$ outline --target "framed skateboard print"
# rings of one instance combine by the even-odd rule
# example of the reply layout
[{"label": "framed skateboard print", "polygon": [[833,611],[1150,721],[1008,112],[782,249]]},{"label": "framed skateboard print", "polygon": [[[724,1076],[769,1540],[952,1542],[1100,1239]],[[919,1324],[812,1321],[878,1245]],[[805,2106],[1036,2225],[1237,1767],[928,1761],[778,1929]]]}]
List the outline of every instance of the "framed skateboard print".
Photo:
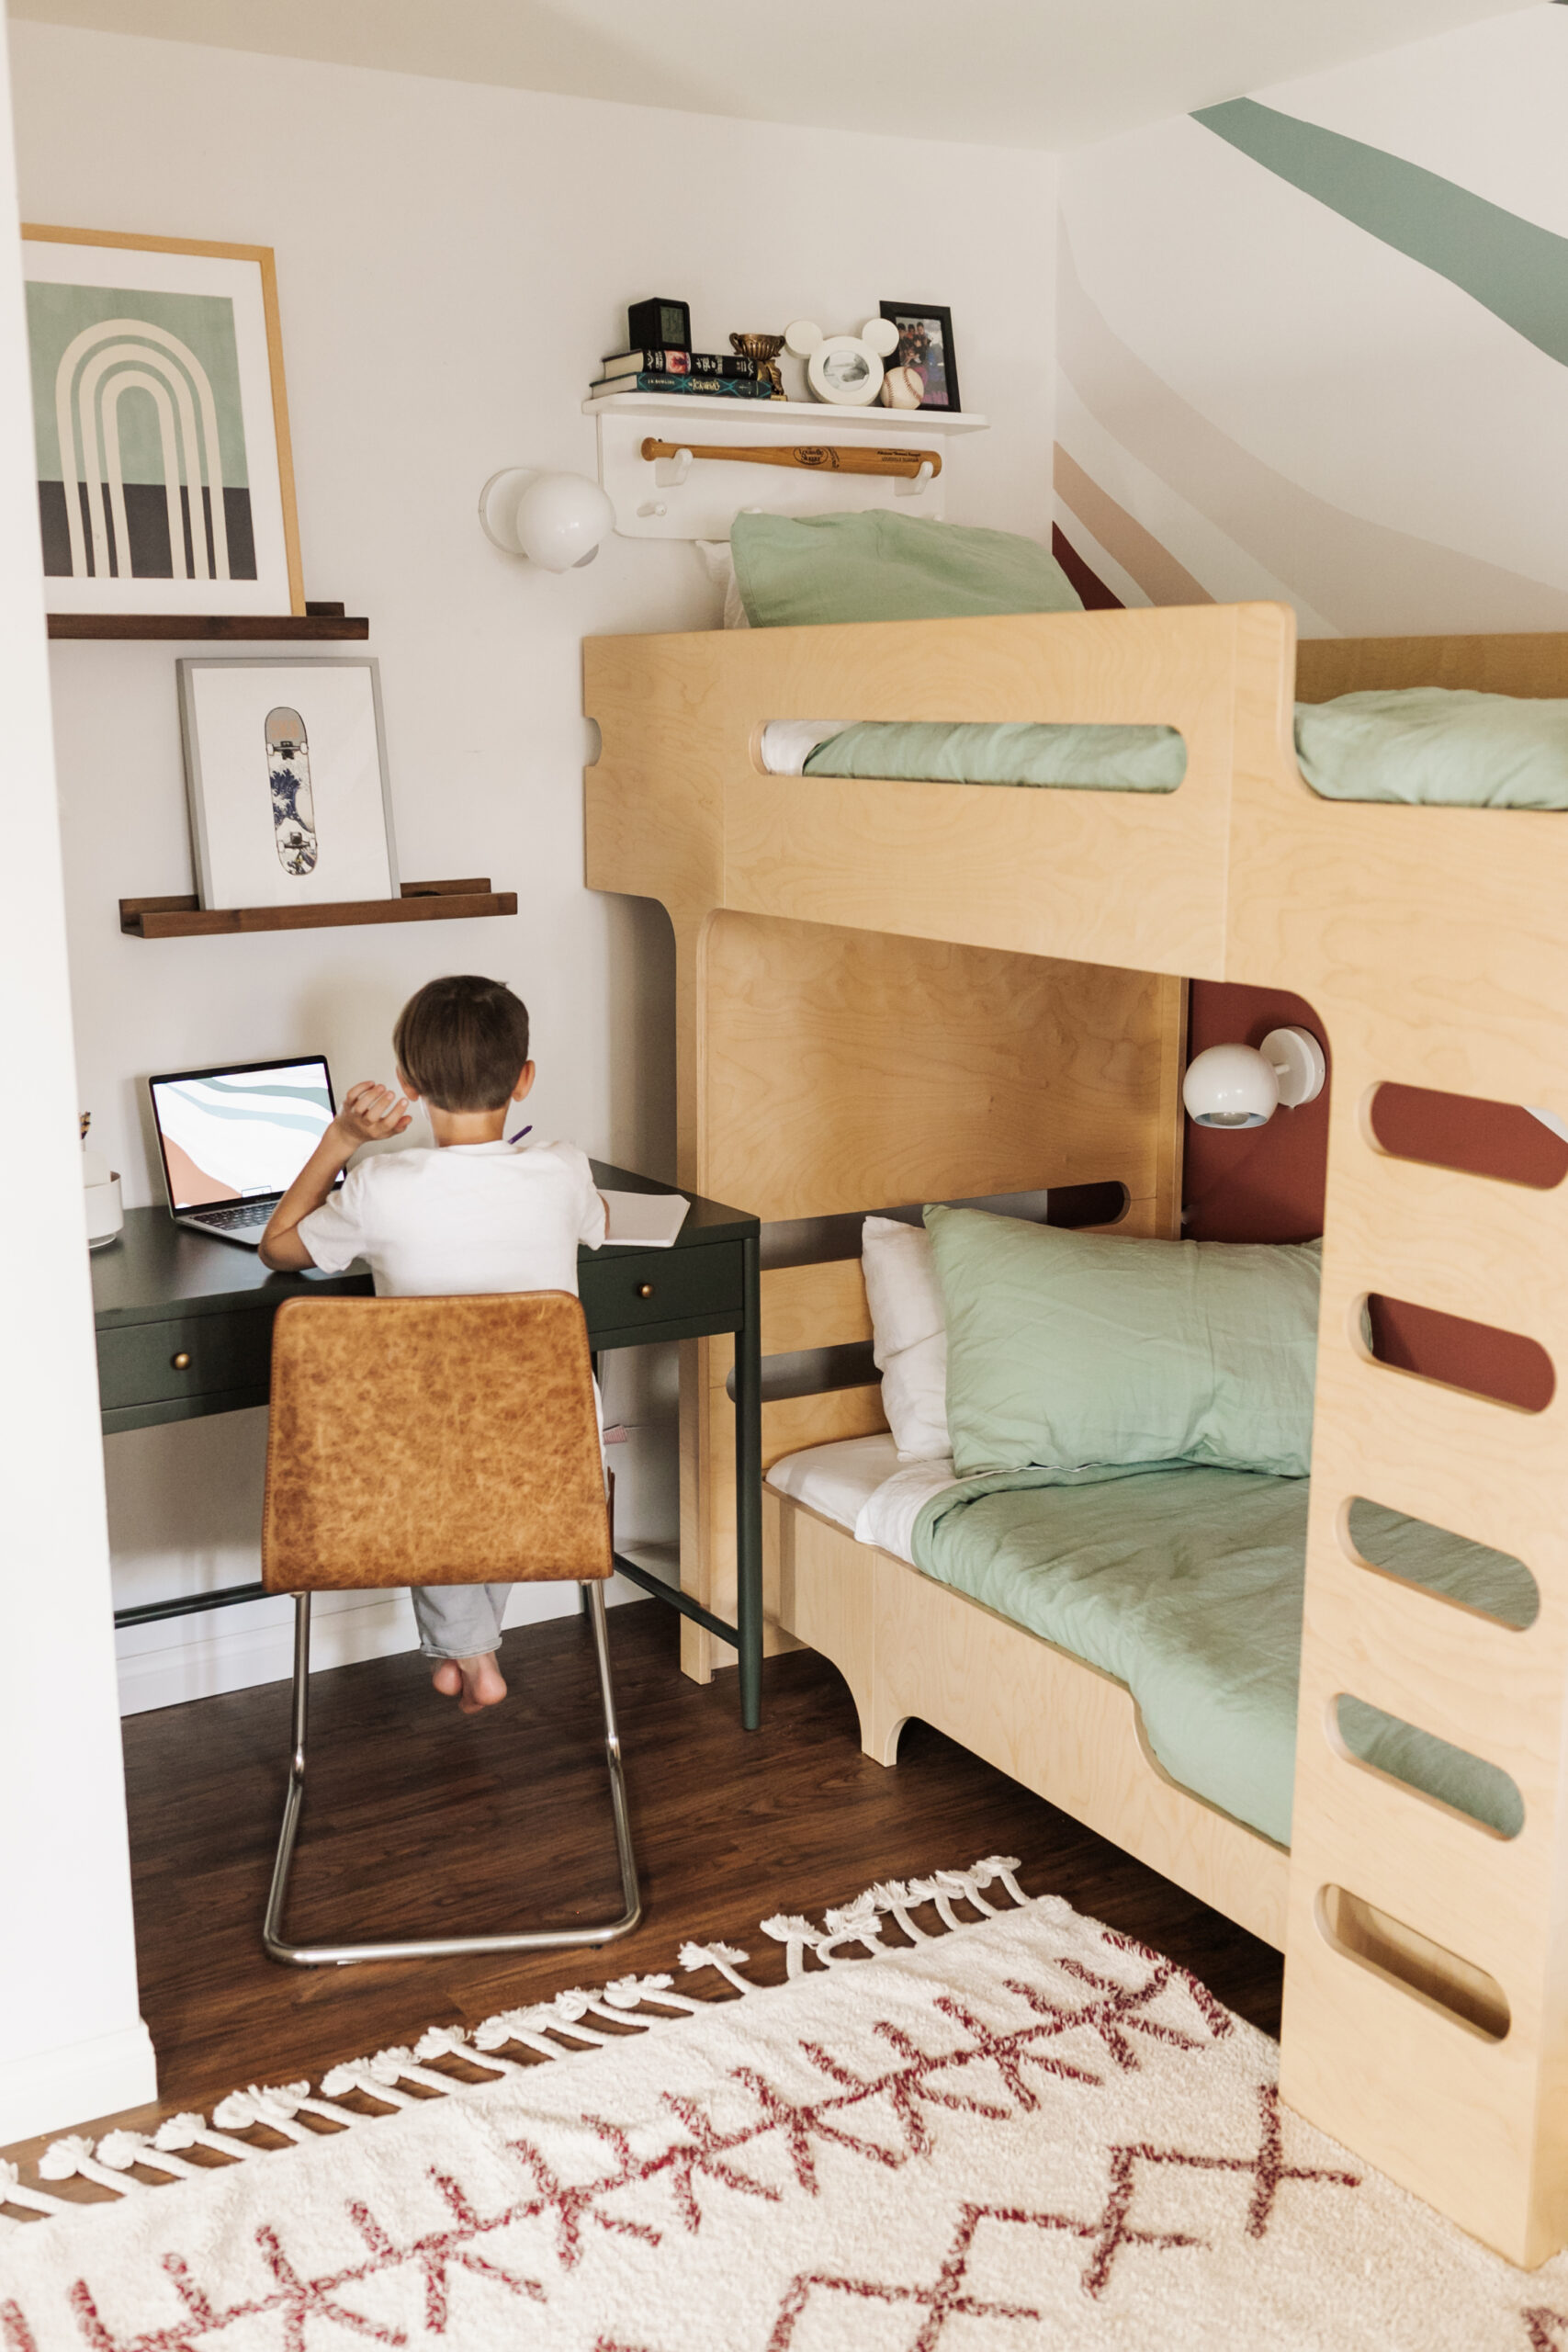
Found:
[{"label": "framed skateboard print", "polygon": [[176,663],[198,901],[204,910],[397,898],[399,883],[390,814],[378,664],[367,657],[281,658],[253,660],[185,659]]},{"label": "framed skateboard print", "polygon": [[51,613],[281,616],[304,612],[274,261],[272,250],[27,224],[22,241],[46,606]]}]

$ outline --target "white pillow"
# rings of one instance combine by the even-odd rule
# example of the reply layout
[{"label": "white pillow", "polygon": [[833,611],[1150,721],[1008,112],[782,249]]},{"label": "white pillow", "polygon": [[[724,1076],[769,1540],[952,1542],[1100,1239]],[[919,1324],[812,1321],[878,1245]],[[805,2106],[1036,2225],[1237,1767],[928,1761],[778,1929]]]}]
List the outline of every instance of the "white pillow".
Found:
[{"label": "white pillow", "polygon": [[714,585],[724,587],[724,602],[722,626],[726,630],[750,627],[739,591],[731,548],[728,540],[715,541],[696,540],[694,544],[709,579]]},{"label": "white pillow", "polygon": [[843,731],[850,721],[774,720],[763,724],[759,747],[762,769],[770,775],[804,775],[809,756],[823,744]]},{"label": "white pillow", "polygon": [[937,1460],[951,1454],[946,1409],[947,1338],[942,1297],[936,1279],[931,1238],[923,1228],[884,1217],[867,1216],[863,1228],[863,1270],[874,1333],[874,1358],[882,1374],[882,1405],[902,1461]]}]

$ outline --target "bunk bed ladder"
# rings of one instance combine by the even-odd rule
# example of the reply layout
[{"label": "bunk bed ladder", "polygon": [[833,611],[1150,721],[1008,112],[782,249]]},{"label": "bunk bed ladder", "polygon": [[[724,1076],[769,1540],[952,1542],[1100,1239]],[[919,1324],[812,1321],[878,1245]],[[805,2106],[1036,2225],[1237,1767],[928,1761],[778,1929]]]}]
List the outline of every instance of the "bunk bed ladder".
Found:
[{"label": "bunk bed ladder", "polygon": [[[1367,1114],[1379,1079],[1374,1021],[1342,1025],[1337,1051],[1292,1836],[1281,2081],[1286,2101],[1516,2263],[1534,2267],[1568,2238],[1568,1804],[1564,1782],[1568,1616],[1562,1391],[1540,1413],[1501,1404],[1374,1362],[1363,1338],[1363,1300],[1380,1293],[1533,1338],[1551,1353],[1568,1328],[1568,1257],[1562,1239],[1563,1196],[1390,1158],[1374,1145]],[[1356,1498],[1416,1518],[1523,1561],[1539,1585],[1540,1611],[1527,1627],[1507,1626],[1375,1566],[1358,1551],[1349,1528]],[[1340,1696],[1361,1700],[1506,1772],[1522,1800],[1523,1827],[1510,1838],[1355,1759],[1337,1733]]]}]

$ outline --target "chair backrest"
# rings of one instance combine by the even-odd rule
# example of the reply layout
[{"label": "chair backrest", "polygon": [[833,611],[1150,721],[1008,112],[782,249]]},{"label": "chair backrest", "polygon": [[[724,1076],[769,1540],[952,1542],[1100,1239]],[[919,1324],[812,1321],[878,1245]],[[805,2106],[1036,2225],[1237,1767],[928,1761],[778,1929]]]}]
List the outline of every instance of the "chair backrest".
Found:
[{"label": "chair backrest", "polygon": [[612,1565],[604,1473],[586,1329],[580,1301],[561,1292],[477,1296],[289,1299],[275,1317],[262,1575],[268,1590],[605,1577]]}]

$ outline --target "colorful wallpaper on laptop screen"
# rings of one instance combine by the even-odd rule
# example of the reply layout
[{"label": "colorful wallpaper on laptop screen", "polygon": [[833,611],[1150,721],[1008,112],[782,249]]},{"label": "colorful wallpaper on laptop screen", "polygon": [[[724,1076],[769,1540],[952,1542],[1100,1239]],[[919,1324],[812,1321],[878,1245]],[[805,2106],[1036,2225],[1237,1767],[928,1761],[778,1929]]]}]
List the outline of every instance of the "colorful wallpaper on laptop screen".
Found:
[{"label": "colorful wallpaper on laptop screen", "polygon": [[1059,551],[1090,602],[1145,605],[1283,595],[1309,635],[1568,628],[1568,6],[1544,5],[1104,143],[1064,159],[1059,295],[1059,440],[1055,460]]}]

